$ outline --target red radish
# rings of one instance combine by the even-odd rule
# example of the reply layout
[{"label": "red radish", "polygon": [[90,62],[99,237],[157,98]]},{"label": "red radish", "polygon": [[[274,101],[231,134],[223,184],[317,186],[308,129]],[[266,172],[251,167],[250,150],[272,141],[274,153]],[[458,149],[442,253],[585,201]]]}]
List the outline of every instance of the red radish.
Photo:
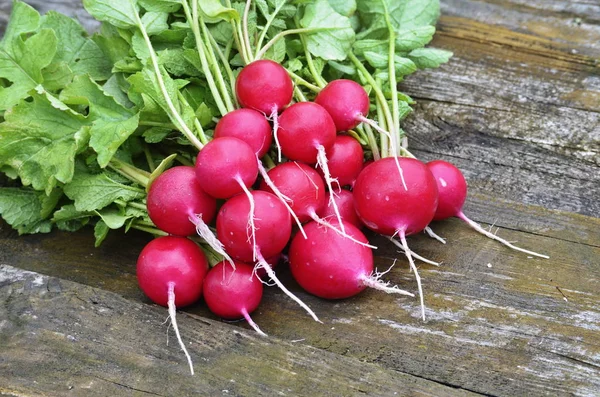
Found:
[{"label": "red radish", "polygon": [[[334,199],[339,209],[342,220],[355,226],[360,229],[364,227],[364,225],[358,216],[354,207],[353,194],[348,190],[342,189],[334,194]],[[335,218],[335,213],[328,199],[328,204],[323,211],[322,216],[324,219]],[[326,194],[331,196],[331,191]]]},{"label": "red radish", "polygon": [[[419,276],[406,240],[406,236],[420,232],[430,223],[434,216],[438,201],[438,192],[435,179],[425,164],[418,160],[410,158],[392,158],[388,157],[379,160],[364,168],[355,182],[353,193],[355,207],[359,217],[367,227],[379,233],[390,236],[398,235],[402,243],[403,249],[415,274],[419,288],[423,319],[425,315],[423,295]],[[403,187],[397,177],[397,171],[400,167],[404,172]]]},{"label": "red radish", "polygon": [[[333,181],[329,170],[326,152],[334,143],[336,138],[336,132],[335,125],[331,117],[323,107],[313,102],[300,102],[292,105],[283,112],[280,117],[280,144],[282,152],[291,160],[301,161],[310,164],[317,164],[321,167],[328,189],[333,190]],[[337,216],[337,220],[340,221],[339,210],[332,200],[332,205]],[[344,223],[339,223],[343,233]]]},{"label": "red radish", "polygon": [[258,261],[257,270],[263,268],[280,289],[304,308],[315,320],[319,321],[314,312],[293,294],[279,281],[271,267],[266,263],[265,258],[277,255],[286,247],[291,235],[291,217],[282,202],[274,195],[266,191],[255,190],[250,193],[254,205],[255,229],[248,229],[248,219],[252,217],[250,200],[242,195],[235,196],[225,202],[218,212],[216,222],[218,239],[222,241],[228,253],[234,258],[244,262],[251,262]]},{"label": "red radish", "polygon": [[183,166],[178,166],[167,170],[157,177],[150,187],[147,198],[147,208],[148,214],[153,223],[161,230],[170,234],[181,236],[188,236],[196,233],[196,225],[189,220],[197,217],[207,224],[213,221],[216,212],[216,200],[204,192],[200,187],[193,167]]},{"label": "red radish", "polygon": [[217,138],[226,136],[238,138],[249,144],[259,158],[263,157],[267,152],[272,142],[272,133],[270,124],[261,113],[255,110],[246,108],[241,108],[228,113],[219,120],[215,128],[214,134],[214,138]]},{"label": "red radish", "polygon": [[255,152],[246,142],[234,137],[222,137],[211,140],[199,153],[195,164],[197,177],[202,189],[212,197],[226,199],[244,191],[254,183],[258,174],[258,167]]},{"label": "red radish", "polygon": [[336,179],[339,186],[343,186],[352,185],[363,167],[364,155],[363,149],[358,141],[351,136],[343,135],[338,135],[334,143],[326,152],[330,174],[333,179]]},{"label": "red radish", "polygon": [[[267,115],[273,122],[273,134],[279,150],[278,138],[278,113],[291,102],[293,94],[293,83],[286,70],[279,64],[270,60],[257,60],[245,66],[239,74],[236,80],[236,95],[240,104],[246,108],[251,108],[259,111]],[[279,151],[278,159],[281,161],[281,149]]]},{"label": "red radish", "polygon": [[451,217],[457,217],[464,221],[475,230],[494,240],[498,241],[507,246],[515,250],[539,257],[545,258],[549,258],[549,256],[541,254],[518,247],[488,231],[484,229],[478,224],[467,217],[462,210],[467,194],[467,183],[461,171],[451,163],[441,160],[436,160],[427,163],[427,166],[434,176],[439,192],[439,201],[437,209],[435,213],[434,220],[442,220]]},{"label": "red radish", "polygon": [[[303,289],[312,294],[325,299],[339,299],[351,297],[361,292],[367,287],[372,287],[390,293],[397,293],[411,296],[415,295],[395,287],[390,287],[379,279],[381,275],[374,271],[373,256],[372,252],[369,248],[341,236],[337,233],[314,222],[305,225],[305,229],[308,239],[298,235],[292,240],[289,251],[290,268],[293,276]],[[356,240],[367,243],[368,241],[358,228],[347,222],[344,229]]]},{"label": "red radish", "polygon": [[[278,165],[269,171],[268,174],[274,186],[291,201],[291,208],[301,222],[305,222],[312,220],[332,229],[348,238],[353,238],[338,229],[328,221],[319,215],[324,211],[326,203],[326,194],[323,180],[317,171],[305,164],[296,162],[286,162]],[[259,189],[271,192],[272,188],[263,181]],[[332,198],[329,203],[333,202],[334,198]],[[375,248],[373,245],[368,247]]]},{"label": "red radish", "polygon": [[332,117],[335,123],[337,131],[346,131],[356,127],[365,117],[369,111],[370,100],[367,93],[361,85],[351,80],[341,79],[330,81],[319,93],[315,99],[315,102],[324,107]]},{"label": "red radish", "polygon": [[268,115],[278,112],[291,102],[293,94],[293,83],[286,70],[279,64],[270,60],[257,60],[245,66],[239,74],[236,80],[236,94],[239,102],[243,107],[257,110]]},{"label": "red radish", "polygon": [[323,147],[327,151],[334,143],[336,138],[336,130],[335,125],[330,115],[324,108],[317,104],[312,102],[300,102],[294,104],[289,107],[280,115],[279,122],[279,142],[283,153],[288,159],[293,160],[301,161],[308,164],[313,164],[317,163],[319,147]]},{"label": "red radish", "polygon": [[[283,194],[289,198],[291,202],[290,206],[299,219],[302,223],[306,222],[316,217],[324,210],[326,202],[325,203],[326,192],[323,179],[313,168],[305,164],[293,161],[280,164],[268,171],[268,175],[274,184]],[[263,181],[260,186],[261,190],[267,191],[272,193],[272,189]]]},{"label": "red radish", "polygon": [[180,335],[176,320],[176,306],[182,307],[194,303],[201,297],[204,278],[208,270],[208,262],[202,250],[192,241],[184,237],[167,236],[155,239],[150,242],[142,249],[137,262],[137,279],[142,290],[152,301],[160,305],[168,307],[169,315],[179,343],[187,358],[192,375],[194,373],[192,361]]},{"label": "red radish", "polygon": [[262,336],[267,336],[249,316],[258,307],[262,297],[263,291],[263,286],[261,282],[254,273],[253,266],[240,262],[236,262],[235,270],[230,267],[225,261],[218,263],[209,271],[204,280],[203,291],[204,300],[211,312],[224,319],[229,320],[233,320],[244,318],[253,329]]}]

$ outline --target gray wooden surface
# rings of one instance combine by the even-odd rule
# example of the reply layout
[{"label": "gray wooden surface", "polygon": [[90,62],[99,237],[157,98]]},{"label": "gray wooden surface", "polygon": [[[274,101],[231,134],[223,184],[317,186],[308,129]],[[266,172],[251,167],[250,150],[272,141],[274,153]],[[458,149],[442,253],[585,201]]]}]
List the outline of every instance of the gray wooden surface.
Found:
[{"label": "gray wooden surface", "polygon": [[[600,5],[597,1],[521,0],[442,0],[443,15],[434,45],[454,51],[453,61],[438,70],[418,73],[400,86],[419,103],[405,125],[416,153],[424,159],[447,158],[464,169],[472,191],[464,211],[478,221],[498,226],[501,236],[551,256],[550,260],[535,259],[509,250],[467,229],[458,219],[434,224],[435,231],[448,238],[446,247],[420,235],[410,238],[414,251],[445,263],[440,267],[419,265],[426,296],[427,322],[420,321],[418,301],[369,291],[345,301],[329,302],[302,293],[283,266],[279,272],[285,283],[319,314],[325,324],[315,323],[277,290],[269,287],[254,319],[271,337],[260,339],[243,323],[222,323],[199,304],[179,313],[180,326],[196,366],[197,375],[191,378],[172,332],[167,346],[166,310],[150,304],[137,288],[134,271],[137,254],[148,238],[142,234],[112,235],[100,249],[94,249],[91,232],[18,237],[3,225],[0,237],[0,394],[17,396],[112,395],[447,395],[600,395],[600,151],[599,147],[600,77]],[[384,270],[398,257],[399,261],[385,277],[413,291],[417,286],[402,257],[380,238],[372,237],[378,246],[378,266]],[[36,1],[38,6],[82,15],[76,2]],[[2,1],[0,16],[10,7]]]}]

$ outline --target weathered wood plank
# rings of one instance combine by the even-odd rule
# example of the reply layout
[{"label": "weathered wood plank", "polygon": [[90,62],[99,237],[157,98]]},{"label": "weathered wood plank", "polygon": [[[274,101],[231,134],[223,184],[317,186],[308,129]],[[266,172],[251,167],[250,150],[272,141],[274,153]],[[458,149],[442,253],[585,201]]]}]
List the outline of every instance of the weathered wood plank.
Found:
[{"label": "weathered wood plank", "polygon": [[236,396],[267,395],[319,396],[346,395],[386,395],[407,394],[423,396],[467,396],[472,394],[417,377],[320,350],[300,343],[258,337],[252,333],[211,320],[180,314],[178,319],[185,341],[196,364],[197,375],[192,377],[177,344],[166,340],[165,309],[127,300],[113,293],[7,266],[0,265],[0,341],[0,394],[10,393],[21,396],[53,396],[74,395],[85,396],[135,395],[179,396],[188,395],[232,395]]}]

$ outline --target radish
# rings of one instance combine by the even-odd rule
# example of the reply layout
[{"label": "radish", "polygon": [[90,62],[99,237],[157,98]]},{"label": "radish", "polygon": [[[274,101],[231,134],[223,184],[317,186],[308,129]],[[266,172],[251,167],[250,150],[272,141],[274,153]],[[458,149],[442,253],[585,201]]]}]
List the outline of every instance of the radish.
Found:
[{"label": "radish", "polygon": [[363,242],[362,245],[350,240],[315,222],[311,222],[304,227],[308,238],[304,238],[298,235],[292,240],[289,250],[290,269],[294,278],[304,290],[312,294],[325,299],[339,299],[351,297],[370,287],[390,293],[395,293],[413,296],[414,295],[395,286],[391,287],[386,283],[380,280],[381,274],[374,271],[373,256],[371,249],[365,246],[368,241],[362,232],[350,223],[346,223],[345,229],[355,240]]},{"label": "radish", "polygon": [[[345,234],[344,231],[338,229],[319,215],[324,211],[326,203],[326,194],[323,180],[317,171],[305,164],[293,161],[280,164],[270,170],[268,175],[278,190],[291,200],[291,208],[301,222],[306,222],[312,220],[325,226],[333,229],[337,232],[348,238],[352,238],[352,236]],[[271,192],[271,188],[263,181],[260,186],[261,191],[262,190]],[[373,245],[368,247],[375,248]],[[331,203],[334,198],[328,202]],[[361,244],[362,242],[355,241]]]},{"label": "radish", "polygon": [[343,135],[338,135],[330,148],[326,150],[326,154],[328,161],[329,170],[332,178],[336,180],[339,187],[352,185],[363,167],[364,157],[364,152],[359,142],[351,136]]},{"label": "radish", "polygon": [[[256,190],[249,193],[252,200],[242,195],[235,196],[226,201],[217,214],[216,226],[218,239],[224,244],[226,250],[233,258],[245,262],[257,262],[256,269],[264,269],[270,277],[284,293],[303,307],[315,320],[319,321],[314,312],[284,286],[279,280],[265,259],[279,254],[286,247],[291,235],[291,218],[285,207],[275,195],[264,191]],[[255,223],[255,229],[248,228],[248,218],[251,218],[251,201],[255,203],[254,209]]]},{"label": "radish", "polygon": [[[281,114],[279,122],[280,126],[280,139],[279,144],[287,159],[301,161],[308,164],[317,164],[321,167],[328,189],[332,191],[334,182],[329,171],[326,151],[334,144],[336,137],[336,129],[332,118],[324,108],[314,102],[299,102],[290,106]],[[339,222],[341,218],[335,202],[331,201]],[[340,222],[343,233],[344,224]]]},{"label": "radish", "polygon": [[234,263],[224,250],[222,245],[214,235],[208,226],[214,219],[216,212],[216,200],[201,189],[194,167],[184,166],[176,166],[162,173],[151,184],[147,198],[147,208],[148,214],[153,223],[161,230],[174,235],[183,236],[188,236],[196,233],[206,241],[208,245],[232,264]]},{"label": "radish", "polygon": [[[291,102],[293,94],[293,83],[284,67],[274,61],[268,60],[257,60],[245,66],[239,74],[236,80],[236,95],[240,104],[245,108],[249,108],[257,110],[269,116],[273,123],[273,133],[278,149],[278,113]],[[281,161],[281,150],[279,150],[278,160]]]},{"label": "radish", "polygon": [[541,254],[518,247],[488,231],[484,229],[478,224],[467,217],[462,210],[467,194],[467,183],[461,171],[451,163],[441,160],[437,160],[427,163],[427,166],[434,176],[436,181],[439,193],[439,201],[433,220],[442,220],[451,217],[457,217],[465,222],[471,227],[480,233],[505,245],[515,250],[520,251],[535,256],[548,259],[549,256]]},{"label": "radish", "polygon": [[[258,160],[253,150],[246,142],[234,137],[222,137],[213,139],[199,152],[195,165],[196,173],[201,188],[210,195],[217,198],[228,198],[240,193],[245,193],[250,203],[250,216],[248,222],[248,228],[254,231],[254,203],[249,189],[256,180],[258,173]],[[221,253],[220,247],[217,243],[217,251]]]},{"label": "radish", "polygon": [[[348,190],[342,189],[335,193],[333,199],[336,203],[339,209],[342,220],[354,225],[355,226],[360,229],[364,227],[364,225],[358,216],[354,207],[353,194]],[[322,217],[325,219],[335,217],[335,213],[328,199],[326,200],[328,204],[322,213]],[[327,192],[328,196],[332,194],[331,192]]]},{"label": "radish", "polygon": [[262,282],[254,275],[253,266],[244,263],[236,262],[235,271],[223,261],[218,263],[209,271],[204,280],[203,291],[204,299],[210,311],[222,318],[228,320],[236,320],[243,317],[253,329],[262,336],[267,336],[249,316],[258,306],[261,300],[263,292],[263,287]]},{"label": "radish", "polygon": [[241,108],[228,113],[219,120],[215,128],[214,134],[214,138],[217,138],[226,136],[238,138],[249,144],[259,158],[263,157],[269,149],[272,142],[271,127],[269,123],[261,113],[255,110],[246,108]]},{"label": "radish", "polygon": [[[367,227],[379,233],[390,236],[398,235],[410,266],[415,272],[420,294],[423,320],[425,316],[423,294],[419,276],[406,240],[406,236],[421,232],[433,219],[438,204],[438,191],[436,182],[433,175],[425,164],[418,160],[410,158],[392,158],[388,157],[379,160],[366,167],[359,175],[355,183],[353,193],[355,207],[359,217]],[[404,186],[401,186],[396,176],[396,172],[399,167],[405,171]]]},{"label": "radish", "polygon": [[154,302],[162,306],[168,307],[169,315],[179,343],[188,361],[193,376],[194,372],[191,358],[181,338],[176,320],[176,307],[186,306],[196,302],[201,297],[203,281],[208,270],[208,262],[202,250],[194,242],[184,237],[167,236],[154,239],[143,248],[137,260],[137,278],[142,291]]},{"label": "radish", "polygon": [[148,214],[153,223],[161,230],[170,234],[181,236],[188,236],[196,233],[196,225],[189,220],[197,218],[207,224],[213,221],[216,211],[216,200],[201,189],[196,177],[196,173],[193,167],[185,166],[178,166],[167,170],[158,176],[151,185],[147,197],[147,208]]},{"label": "radish", "polygon": [[369,110],[370,101],[367,93],[361,85],[351,80],[343,79],[338,79],[330,82],[321,90],[315,99],[315,102],[324,107],[330,114],[336,126],[337,131],[347,131],[356,127],[360,122],[367,121],[366,116]]},{"label": "radish", "polygon": [[204,146],[197,156],[195,167],[197,176],[200,186],[205,192],[214,197],[225,199],[246,191],[256,180],[258,173],[258,167],[254,150],[245,142],[238,138],[226,136],[214,139]]}]

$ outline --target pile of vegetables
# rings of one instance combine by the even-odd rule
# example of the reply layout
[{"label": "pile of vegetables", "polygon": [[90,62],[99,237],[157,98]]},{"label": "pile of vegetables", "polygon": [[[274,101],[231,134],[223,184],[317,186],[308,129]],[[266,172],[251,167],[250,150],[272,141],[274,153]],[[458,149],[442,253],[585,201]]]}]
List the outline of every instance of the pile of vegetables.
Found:
[{"label": "pile of vegetables", "polygon": [[448,51],[425,47],[433,37],[440,7],[437,0],[244,0],[83,0],[86,10],[103,25],[90,37],[75,20],[54,12],[42,16],[21,1],[14,2],[12,16],[0,45],[0,169],[5,176],[0,189],[0,215],[20,233],[46,233],[55,228],[71,232],[92,225],[98,246],[112,229],[138,229],[158,236],[141,251],[137,266],[140,288],[156,303],[168,307],[177,336],[194,372],[176,326],[175,308],[192,304],[202,298],[215,314],[226,319],[245,318],[258,333],[265,335],[249,316],[259,305],[264,283],[274,283],[318,321],[316,315],[278,280],[273,267],[285,258],[295,279],[307,292],[326,299],[346,298],[371,287],[390,293],[414,295],[384,281],[373,266],[373,249],[362,231],[365,227],[388,237],[404,251],[417,279],[422,308],[424,304],[420,281],[413,258],[428,261],[412,252],[405,237],[423,231],[442,241],[428,226],[431,221],[457,216],[487,235],[522,251],[470,221],[461,211],[466,195],[466,183],[458,168],[442,160],[424,164],[407,151],[408,140],[399,123],[412,111],[413,99],[397,90],[398,82],[419,69],[438,67],[452,56]]}]

